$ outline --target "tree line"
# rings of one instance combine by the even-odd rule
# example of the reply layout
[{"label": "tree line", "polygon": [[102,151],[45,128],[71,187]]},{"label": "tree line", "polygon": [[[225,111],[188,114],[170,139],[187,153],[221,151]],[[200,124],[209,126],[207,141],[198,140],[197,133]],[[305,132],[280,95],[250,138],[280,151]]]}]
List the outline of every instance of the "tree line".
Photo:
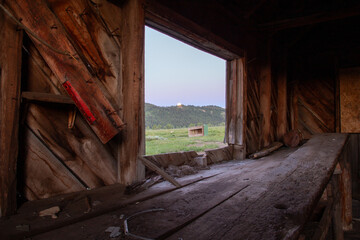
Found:
[{"label": "tree line", "polygon": [[145,103],[145,124],[146,128],[155,129],[164,129],[179,128],[195,126],[206,124],[210,126],[216,126],[225,124],[225,109],[220,107],[211,105],[207,106],[201,106],[186,105],[178,106],[162,107],[147,103]]}]

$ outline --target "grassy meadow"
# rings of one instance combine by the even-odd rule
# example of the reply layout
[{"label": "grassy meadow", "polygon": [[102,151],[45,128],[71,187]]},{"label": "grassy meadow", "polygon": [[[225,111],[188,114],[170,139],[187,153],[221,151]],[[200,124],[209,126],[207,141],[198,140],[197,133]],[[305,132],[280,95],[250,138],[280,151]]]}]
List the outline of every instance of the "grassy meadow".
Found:
[{"label": "grassy meadow", "polygon": [[194,137],[188,137],[188,128],[164,129],[146,129],[146,155],[153,155],[163,153],[189,151],[193,150],[194,151],[201,152],[207,149],[212,149],[224,146],[223,142],[224,138],[225,130],[225,126],[216,126],[208,128],[208,136]]}]

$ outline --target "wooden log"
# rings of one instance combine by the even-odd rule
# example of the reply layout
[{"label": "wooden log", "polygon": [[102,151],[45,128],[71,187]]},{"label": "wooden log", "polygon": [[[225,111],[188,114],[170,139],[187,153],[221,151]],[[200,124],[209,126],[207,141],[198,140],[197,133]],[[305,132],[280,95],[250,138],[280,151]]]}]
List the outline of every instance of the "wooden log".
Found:
[{"label": "wooden log", "polygon": [[[123,123],[108,99],[98,85],[98,79],[92,76],[81,61],[75,58],[76,52],[74,48],[68,39],[62,25],[43,1],[39,0],[35,2],[28,0],[23,0],[19,1],[9,1],[9,6],[15,13],[17,17],[22,18],[22,22],[26,27],[40,38],[52,46],[51,50],[32,35],[30,35],[35,45],[46,62],[59,81],[64,87],[88,122],[93,130],[103,143],[107,142],[118,133],[123,127]],[[59,49],[62,53],[55,52],[53,49]],[[36,11],[31,11],[34,5],[36,5]]]},{"label": "wooden log", "polygon": [[165,179],[171,183],[175,186],[177,187],[181,187],[181,184],[179,183],[164,171],[160,168],[154,164],[150,161],[143,157],[139,156],[139,159],[145,166],[154,171],[160,175]]},{"label": "wooden log", "polygon": [[21,97],[24,99],[32,101],[46,102],[51,103],[71,104],[75,104],[74,103],[71,98],[65,95],[58,95],[49,93],[31,92],[22,92]]},{"label": "wooden log", "polygon": [[260,158],[266,156],[275,151],[284,145],[282,144],[284,143],[279,142],[275,142],[268,147],[260,151],[250,155],[249,157],[255,159]]},{"label": "wooden log", "polygon": [[284,135],[284,139],[283,140],[285,145],[289,147],[294,147],[298,146],[303,139],[302,133],[298,130],[292,130],[290,131]]},{"label": "wooden log", "polygon": [[18,138],[19,120],[20,98],[20,84],[21,70],[22,48],[22,31],[17,30],[16,25],[0,10],[0,69],[0,217],[10,215],[14,213],[16,209],[16,169],[18,153]]},{"label": "wooden log", "polygon": [[143,165],[137,161],[137,156],[145,154],[145,127],[144,104],[144,31],[145,33],[143,0],[132,0],[125,3],[122,9],[121,38],[122,46],[121,50],[122,58],[122,77],[124,80],[122,87],[123,99],[123,120],[127,123],[126,130],[121,133],[119,137],[119,145],[117,157],[118,163],[118,182],[128,185],[137,180],[143,179],[145,175],[145,170]]}]

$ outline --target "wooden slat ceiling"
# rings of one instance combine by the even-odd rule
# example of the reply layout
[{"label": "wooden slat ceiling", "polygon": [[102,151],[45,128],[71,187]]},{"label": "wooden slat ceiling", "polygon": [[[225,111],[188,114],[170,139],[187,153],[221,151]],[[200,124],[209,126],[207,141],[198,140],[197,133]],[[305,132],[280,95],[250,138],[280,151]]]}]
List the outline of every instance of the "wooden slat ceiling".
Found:
[{"label": "wooden slat ceiling", "polygon": [[[345,41],[345,37],[354,43],[360,41],[360,33],[358,25],[360,14],[360,2],[355,0],[271,0],[172,0],[147,0],[146,5],[157,4],[165,7],[188,19],[214,34],[243,49],[247,49],[268,36],[283,35],[292,44],[300,42],[304,40],[311,41],[323,48],[324,41],[328,48],[335,45],[338,47]],[[311,36],[315,34],[316,38]]]}]

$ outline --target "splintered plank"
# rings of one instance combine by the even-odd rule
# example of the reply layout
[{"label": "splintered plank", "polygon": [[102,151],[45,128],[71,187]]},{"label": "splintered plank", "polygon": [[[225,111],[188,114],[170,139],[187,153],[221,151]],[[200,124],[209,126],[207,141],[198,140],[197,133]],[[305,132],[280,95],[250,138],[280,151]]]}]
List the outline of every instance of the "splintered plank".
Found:
[{"label": "splintered plank", "polygon": [[20,84],[21,62],[22,56],[21,51],[23,31],[17,31],[16,27],[7,16],[6,17],[1,10],[0,17],[0,76],[0,167],[0,217],[12,214],[16,211],[16,170],[18,151],[18,133],[20,102]]},{"label": "splintered plank", "polygon": [[62,193],[68,193],[83,190],[84,188],[83,184],[79,182],[77,178],[66,168],[64,164],[57,159],[30,130],[27,130],[25,134],[25,153],[26,159],[24,168],[27,173],[25,181],[26,189],[26,196],[31,200],[43,198]]},{"label": "splintered plank", "polygon": [[73,46],[67,37],[66,33],[61,24],[54,14],[53,14],[44,1],[21,0],[19,1],[9,1],[9,6],[15,13],[17,17],[22,19],[23,24],[42,39],[53,47],[63,52],[68,52],[68,55],[57,53],[41,43],[31,35],[30,36],[41,55],[58,80],[64,87],[88,122],[92,129],[103,143],[107,142],[117,134],[123,127],[123,123],[110,101],[106,96],[109,96],[104,89],[100,89],[97,77],[91,75],[83,62],[76,58],[77,53]]}]

